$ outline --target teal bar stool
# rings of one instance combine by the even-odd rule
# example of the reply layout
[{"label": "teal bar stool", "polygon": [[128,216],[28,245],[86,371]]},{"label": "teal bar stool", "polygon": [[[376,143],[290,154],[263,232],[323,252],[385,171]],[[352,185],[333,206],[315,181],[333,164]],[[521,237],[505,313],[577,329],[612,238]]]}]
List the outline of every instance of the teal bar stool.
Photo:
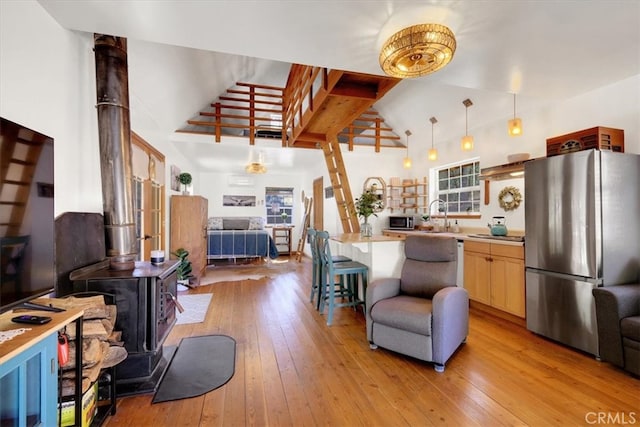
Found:
[{"label": "teal bar stool", "polygon": [[[312,283],[310,295],[310,302],[313,303],[315,299],[316,295],[318,295],[318,299],[316,303],[316,309],[319,309],[321,289],[324,275],[322,273],[322,264],[318,250],[316,238],[317,233],[316,229],[309,227],[307,230],[308,239],[312,254]],[[335,263],[352,261],[352,259],[348,257],[340,255],[332,256],[332,261]]]},{"label": "teal bar stool", "polygon": [[[333,312],[335,307],[339,307],[350,306],[355,308],[361,304],[364,308],[367,284],[368,284],[368,268],[365,264],[355,261],[334,262],[332,258],[329,241],[329,233],[325,231],[316,231],[316,238],[317,249],[321,264],[320,295],[319,310],[323,314],[325,302],[328,302],[328,308],[327,325],[331,325],[333,318]],[[358,279],[361,279],[363,294],[361,297],[358,291],[359,286]]]}]

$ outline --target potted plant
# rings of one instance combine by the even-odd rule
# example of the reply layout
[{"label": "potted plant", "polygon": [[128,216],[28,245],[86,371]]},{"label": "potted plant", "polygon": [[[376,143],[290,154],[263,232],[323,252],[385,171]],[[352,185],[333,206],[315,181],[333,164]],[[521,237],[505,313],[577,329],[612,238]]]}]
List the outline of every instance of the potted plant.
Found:
[{"label": "potted plant", "polygon": [[171,254],[175,256],[180,260],[178,266],[176,270],[177,275],[177,279],[178,284],[182,284],[189,287],[189,278],[192,277],[192,267],[191,263],[188,259],[189,252],[183,248],[179,248]]},{"label": "potted plant", "polygon": [[192,183],[192,178],[191,174],[187,172],[183,172],[178,176],[178,180],[182,185],[183,190],[183,194],[188,194],[187,190],[187,186]]},{"label": "potted plant", "polygon": [[363,219],[363,223],[361,225],[361,235],[364,237],[372,237],[372,226],[368,222],[369,216],[373,215],[377,217],[377,213],[382,209],[382,201],[377,197],[379,196],[368,190],[359,197],[355,199],[355,207],[357,215]]},{"label": "potted plant", "polygon": [[281,217],[284,225],[286,223],[288,216],[289,215],[285,212],[282,212],[281,215]]}]

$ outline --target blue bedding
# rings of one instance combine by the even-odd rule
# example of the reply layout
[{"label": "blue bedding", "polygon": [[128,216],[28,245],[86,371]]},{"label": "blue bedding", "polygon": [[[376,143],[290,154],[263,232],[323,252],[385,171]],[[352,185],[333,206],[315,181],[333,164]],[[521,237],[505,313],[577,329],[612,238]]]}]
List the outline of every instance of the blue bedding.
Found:
[{"label": "blue bedding", "polygon": [[274,259],[278,257],[278,251],[270,233],[265,230],[208,230],[207,255],[207,259],[235,258],[252,257],[268,257]]}]

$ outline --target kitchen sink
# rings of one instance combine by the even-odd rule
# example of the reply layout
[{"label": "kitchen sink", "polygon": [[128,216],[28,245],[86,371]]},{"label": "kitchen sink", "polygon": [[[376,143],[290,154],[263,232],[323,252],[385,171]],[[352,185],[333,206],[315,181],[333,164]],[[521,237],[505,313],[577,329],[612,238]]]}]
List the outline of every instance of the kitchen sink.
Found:
[{"label": "kitchen sink", "polygon": [[489,234],[468,234],[468,237],[489,239],[502,240],[517,242],[524,242],[524,236],[496,236]]}]

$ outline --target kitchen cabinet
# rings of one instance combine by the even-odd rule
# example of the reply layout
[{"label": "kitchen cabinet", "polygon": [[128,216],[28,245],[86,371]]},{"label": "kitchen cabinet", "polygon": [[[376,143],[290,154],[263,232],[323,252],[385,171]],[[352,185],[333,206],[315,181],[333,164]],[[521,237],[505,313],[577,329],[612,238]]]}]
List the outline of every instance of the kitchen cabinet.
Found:
[{"label": "kitchen cabinet", "polygon": [[[182,248],[186,249],[189,253],[188,258],[192,265],[192,272],[196,279],[196,283],[199,283],[201,277],[204,276],[207,263],[207,227],[208,205],[207,199],[200,196],[180,196],[171,196],[171,205],[170,216],[171,214],[170,251],[172,255],[177,249]],[[173,254],[170,258],[177,259]]]},{"label": "kitchen cabinet", "polygon": [[279,254],[282,255],[284,254],[289,255],[291,252],[291,243],[292,231],[293,227],[272,227],[272,236],[277,249]]},{"label": "kitchen cabinet", "polygon": [[417,179],[404,179],[401,184],[399,178],[391,178],[391,183],[388,187],[388,206],[391,212],[416,213],[426,212],[428,204],[428,185],[427,178],[423,177],[421,182]]},{"label": "kitchen cabinet", "polygon": [[468,241],[464,242],[464,285],[468,292],[470,299],[523,318],[525,317],[525,284],[524,261],[524,247],[499,243]]}]

